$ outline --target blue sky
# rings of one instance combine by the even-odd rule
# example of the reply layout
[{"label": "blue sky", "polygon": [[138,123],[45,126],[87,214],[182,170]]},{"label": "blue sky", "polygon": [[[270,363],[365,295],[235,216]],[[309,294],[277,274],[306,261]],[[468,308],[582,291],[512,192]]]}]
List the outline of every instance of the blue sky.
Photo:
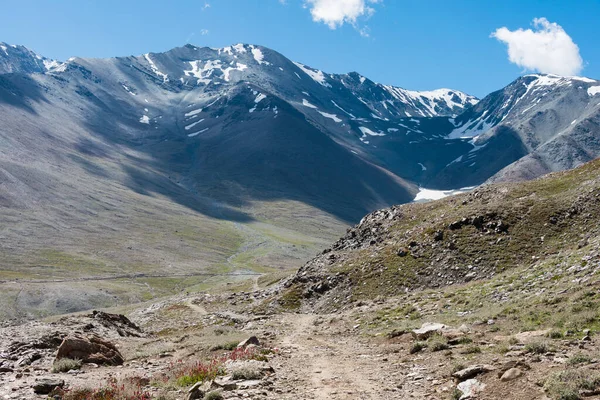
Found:
[{"label": "blue sky", "polygon": [[[67,0],[59,1],[27,0],[3,0],[0,30],[0,41],[24,45],[47,57],[64,60],[72,56],[89,57],[121,56],[164,51],[188,42],[200,46],[220,47],[240,42],[264,45],[280,52],[293,60],[333,73],[357,71],[378,82],[419,90],[447,87],[461,90],[480,97],[504,86],[527,69],[546,69],[546,64],[554,62],[549,68],[559,68],[567,58],[577,64],[577,56],[582,59],[580,75],[600,79],[600,1],[505,0],[501,1],[381,0],[182,0],[175,2],[140,0]],[[540,43],[523,47],[518,34],[511,33],[520,28],[531,29],[534,18],[544,18],[564,29],[559,51],[567,51],[566,56],[559,52],[552,62],[539,53]],[[509,41],[515,50],[521,66],[509,61],[507,51]],[[500,27],[506,27],[502,41],[489,36]],[[349,14],[337,14],[336,5],[350,9]],[[579,55],[573,54],[574,48],[567,42],[575,43],[579,49]],[[363,3],[362,13],[354,7]]]}]

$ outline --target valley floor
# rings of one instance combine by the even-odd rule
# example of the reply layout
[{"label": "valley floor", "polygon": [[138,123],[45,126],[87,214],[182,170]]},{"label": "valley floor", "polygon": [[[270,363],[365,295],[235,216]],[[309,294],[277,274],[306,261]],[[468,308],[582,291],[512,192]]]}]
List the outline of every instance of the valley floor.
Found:
[{"label": "valley floor", "polygon": [[[271,293],[264,290],[259,291],[180,297],[124,310],[143,330],[138,338],[89,314],[74,315],[0,329],[0,372],[0,399],[47,398],[33,393],[32,386],[41,378],[64,380],[69,388],[106,388],[112,378],[119,382],[143,382],[139,389],[156,399],[186,399],[188,386],[164,378],[181,366],[227,356],[239,341],[257,335],[263,348],[268,349],[266,360],[272,371],[258,380],[237,381],[235,387],[222,386],[221,391],[225,399],[441,399],[570,399],[575,397],[548,396],[548,379],[564,371],[583,371],[592,377],[600,367],[598,353],[600,346],[595,337],[549,335],[549,330],[518,332],[506,321],[472,321],[467,314],[460,328],[460,340],[448,340],[458,329],[421,341],[415,341],[410,330],[381,329],[389,314],[414,302],[423,315],[410,323],[417,326],[424,322],[436,322],[436,301],[422,302],[419,295],[363,303],[350,310],[333,314],[278,313],[269,315],[250,311]],[[34,344],[75,332],[96,334],[115,342],[125,357],[125,365],[116,367],[85,365],[78,371],[50,373],[57,345],[41,348]],[[452,376],[457,370],[482,365],[486,368],[471,377],[484,389],[468,398],[455,389],[461,380]],[[507,382],[500,378],[507,367],[517,366],[523,375]],[[600,398],[600,392],[588,391],[585,396],[590,399]],[[506,335],[504,330],[512,330],[514,334]],[[121,397],[136,400],[144,397]]]}]

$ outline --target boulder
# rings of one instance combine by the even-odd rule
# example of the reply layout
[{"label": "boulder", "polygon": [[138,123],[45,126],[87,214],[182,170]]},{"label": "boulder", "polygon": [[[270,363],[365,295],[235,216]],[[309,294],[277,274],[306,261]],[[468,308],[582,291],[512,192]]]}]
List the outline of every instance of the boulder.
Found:
[{"label": "boulder", "polygon": [[259,346],[260,346],[260,342],[256,336],[252,336],[247,339],[243,341],[238,344],[237,348],[245,348],[250,345]]},{"label": "boulder", "polygon": [[478,393],[482,392],[485,388],[486,385],[480,382],[475,379],[469,379],[465,381],[458,384],[457,387],[458,390],[463,393],[459,400],[471,399],[476,397]]},{"label": "boulder", "polygon": [[141,329],[137,325],[132,322],[125,316],[121,314],[113,314],[94,310],[88,317],[95,319],[102,325],[107,328],[112,330],[116,330],[120,336],[125,336],[140,337],[142,333]]},{"label": "boulder", "polygon": [[489,372],[495,370],[495,367],[485,364],[476,364],[478,365],[473,365],[466,368],[462,370],[456,372],[451,375],[459,381],[464,381],[468,379],[472,378],[480,374]]},{"label": "boulder", "polygon": [[36,380],[32,387],[35,393],[45,395],[43,394],[48,394],[57,388],[62,388],[65,384],[64,380],[43,378]]},{"label": "boulder", "polygon": [[523,372],[518,368],[511,368],[504,373],[500,379],[506,382],[511,381],[518,378],[523,375]]},{"label": "boulder", "polygon": [[191,400],[202,399],[209,392],[211,387],[213,383],[212,381],[206,381],[204,382],[198,382],[191,387],[188,391],[188,396],[187,394],[186,400]]},{"label": "boulder", "polygon": [[63,358],[80,359],[84,363],[88,363],[112,365],[122,365],[125,360],[114,344],[94,335],[85,337],[80,335],[71,335],[64,339],[58,350],[56,361]]},{"label": "boulder", "polygon": [[[520,343],[528,343],[538,339],[541,337],[545,337],[552,329],[544,329],[546,330],[529,331],[518,333],[512,336]],[[498,342],[507,341],[511,339],[511,336],[495,336],[493,339]]]},{"label": "boulder", "polygon": [[510,360],[512,361],[505,362],[499,369],[498,374],[498,378],[501,378],[503,374],[509,370],[514,368],[518,368],[523,371],[524,370],[530,370],[531,368],[526,362],[519,360]]},{"label": "boulder", "polygon": [[235,390],[238,388],[237,381],[233,380],[231,376],[226,376],[224,377],[220,377],[214,380],[211,385],[210,389],[220,389],[226,391],[230,391]]},{"label": "boulder", "polygon": [[413,337],[417,340],[425,340],[432,336],[436,334],[441,334],[446,325],[438,323],[424,323],[421,328],[413,330],[412,333]]}]

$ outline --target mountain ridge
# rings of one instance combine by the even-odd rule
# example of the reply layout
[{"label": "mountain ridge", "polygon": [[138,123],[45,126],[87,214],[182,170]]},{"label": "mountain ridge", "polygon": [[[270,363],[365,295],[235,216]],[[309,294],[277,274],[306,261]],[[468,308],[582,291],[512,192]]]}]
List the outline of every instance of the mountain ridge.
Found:
[{"label": "mountain ridge", "polygon": [[[295,63],[279,53],[260,46],[240,45],[214,50],[189,45],[161,53],[103,59],[75,58],[42,70],[42,58],[23,50],[13,63],[23,71],[0,74],[0,205],[0,219],[11,227],[1,234],[2,274],[23,281],[68,275],[89,279],[135,275],[139,270],[146,276],[165,270],[177,276],[209,272],[223,280],[235,280],[239,270],[260,271],[298,267],[352,224],[374,210],[413,201],[421,187],[439,189],[479,185],[528,154],[544,156],[547,170],[568,168],[596,156],[598,112],[591,82],[535,86],[529,92],[518,82],[472,105],[466,95],[457,100],[442,91],[443,103],[393,90],[357,74],[334,75]],[[38,303],[55,314],[167,294],[174,286],[142,277],[136,287],[123,280],[110,281],[101,291],[82,280],[65,291],[61,285],[50,285],[44,293],[32,289],[16,292],[8,284],[5,296],[18,299],[10,315],[33,315]],[[502,102],[503,96],[527,93],[502,123],[468,137],[448,138],[452,131],[484,122],[482,106]],[[184,285],[207,285],[199,277]],[[452,107],[469,103],[458,116]],[[571,125],[572,115],[586,111]],[[81,293],[94,294],[84,302]],[[540,97],[534,108],[521,113]],[[528,85],[542,78],[526,78]],[[58,304],[55,294],[65,292]]]}]

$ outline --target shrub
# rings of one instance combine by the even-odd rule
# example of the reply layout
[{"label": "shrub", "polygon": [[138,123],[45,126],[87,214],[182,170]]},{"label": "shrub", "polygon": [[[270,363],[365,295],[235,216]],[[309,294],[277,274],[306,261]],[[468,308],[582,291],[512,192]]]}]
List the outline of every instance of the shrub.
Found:
[{"label": "shrub", "polygon": [[425,348],[426,348],[426,344],[422,342],[417,342],[413,343],[409,351],[410,354],[414,354],[419,352]]},{"label": "shrub", "polygon": [[544,354],[550,351],[550,349],[547,343],[543,342],[534,342],[527,344],[525,347],[525,351],[529,353],[538,354]]},{"label": "shrub", "polygon": [[458,400],[463,396],[463,392],[461,392],[458,388],[454,388],[452,392],[450,394],[450,400]]},{"label": "shrub", "polygon": [[561,332],[563,331],[555,330],[553,330],[546,335],[551,339],[562,339],[564,336],[565,335]]},{"label": "shrub", "polygon": [[231,341],[229,342],[228,342],[216,345],[210,348],[211,351],[222,350],[232,351],[232,350],[236,349],[239,342],[237,341]]},{"label": "shrub", "polygon": [[461,352],[464,354],[477,354],[482,352],[481,348],[480,347],[475,345],[472,345],[467,347]]},{"label": "shrub", "polygon": [[180,386],[189,386],[198,382],[202,382],[208,380],[213,380],[220,375],[224,375],[225,372],[222,363],[218,360],[214,359],[207,363],[198,362],[182,367],[177,373],[176,383]]},{"label": "shrub", "polygon": [[573,365],[581,364],[585,364],[591,362],[592,359],[588,356],[581,353],[579,353],[574,355],[568,359],[568,364]]},{"label": "shrub", "polygon": [[196,383],[214,379],[218,376],[225,374],[224,364],[229,360],[262,360],[266,359],[265,350],[259,350],[252,348],[247,349],[241,348],[236,348],[228,354],[219,357],[215,357],[208,361],[200,361],[185,364],[181,362],[174,363],[167,374],[163,374],[160,379],[165,383],[172,382],[179,386],[189,386]]},{"label": "shrub", "polygon": [[53,373],[67,372],[71,370],[76,370],[80,369],[82,365],[82,361],[79,359],[61,358],[63,359],[56,360],[53,365],[52,370]]},{"label": "shrub", "polygon": [[244,367],[236,369],[232,373],[232,378],[235,380],[257,380],[262,378],[263,374],[261,370],[256,368],[248,367]]},{"label": "shrub", "polygon": [[556,373],[550,376],[546,381],[544,385],[544,388],[553,400],[581,400],[580,391],[583,390],[596,390],[600,385],[600,375],[595,374],[590,371],[579,369],[577,370],[567,370]]},{"label": "shrub", "polygon": [[50,394],[50,398],[54,398],[57,396],[63,400],[149,400],[153,397],[149,393],[129,381],[127,383],[119,382],[114,379],[110,379],[106,385],[100,388],[93,389],[89,388],[61,389],[55,390]]},{"label": "shrub", "polygon": [[444,337],[440,335],[433,335],[428,341],[428,348],[433,352],[445,350],[450,348],[449,347],[448,340]]},{"label": "shrub", "polygon": [[458,344],[469,344],[473,342],[473,341],[470,337],[466,336],[462,336],[464,337],[460,337],[457,341]]},{"label": "shrub", "polygon": [[224,398],[220,391],[211,391],[204,396],[203,400],[223,400]]}]

